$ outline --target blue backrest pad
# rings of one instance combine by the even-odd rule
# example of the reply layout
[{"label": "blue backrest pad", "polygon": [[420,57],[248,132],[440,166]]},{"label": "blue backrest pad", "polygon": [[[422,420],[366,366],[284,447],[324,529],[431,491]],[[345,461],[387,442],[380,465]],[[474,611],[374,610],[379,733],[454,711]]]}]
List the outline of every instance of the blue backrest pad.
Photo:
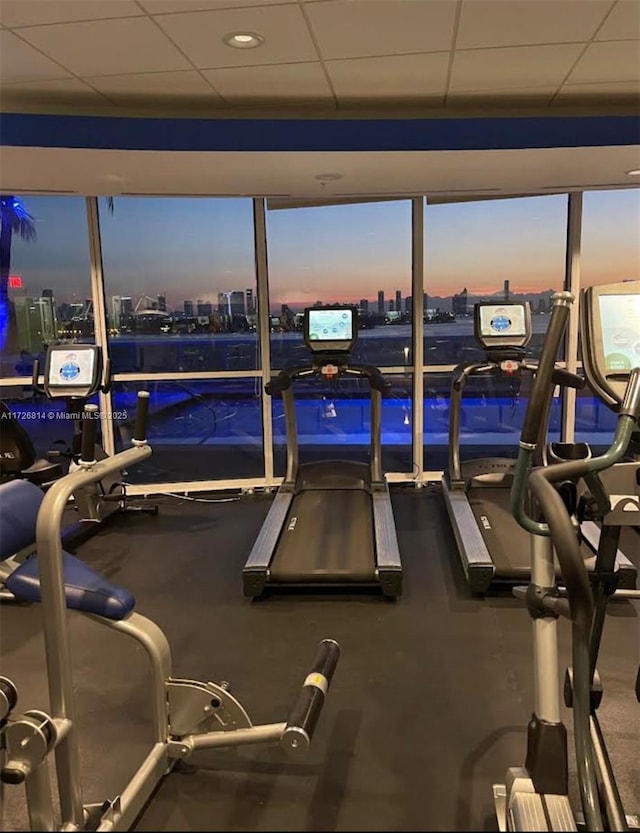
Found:
[{"label": "blue backrest pad", "polygon": [[37,515],[44,496],[43,490],[26,480],[14,480],[0,485],[0,560],[4,560],[10,556],[22,550],[31,544],[35,544]]}]

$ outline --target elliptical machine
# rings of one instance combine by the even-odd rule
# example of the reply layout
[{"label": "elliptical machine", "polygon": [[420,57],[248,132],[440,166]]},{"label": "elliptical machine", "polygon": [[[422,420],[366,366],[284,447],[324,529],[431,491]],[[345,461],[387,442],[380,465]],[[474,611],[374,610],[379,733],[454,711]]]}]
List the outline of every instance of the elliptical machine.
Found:
[{"label": "elliptical machine", "polygon": [[[527,733],[527,752],[524,766],[508,770],[505,784],[493,786],[500,830],[577,830],[580,815],[587,830],[627,831],[629,827],[597,715],[602,689],[596,667],[608,599],[615,594],[640,598],[638,591],[618,591],[614,565],[621,524],[634,523],[631,513],[612,511],[609,498],[598,475],[623,458],[640,419],[640,354],[634,341],[623,357],[611,348],[621,342],[616,332],[625,324],[637,335],[640,322],[640,282],[593,287],[583,295],[582,355],[595,393],[619,413],[614,442],[604,456],[592,457],[587,444],[556,445],[555,459],[565,461],[532,470],[538,415],[547,407],[553,391],[553,366],[574,298],[565,291],[554,296],[552,314],[522,432],[511,495],[514,518],[531,533],[532,580],[527,588],[515,588],[514,595],[525,599],[533,622],[535,673],[535,707]],[[566,730],[561,718],[560,682],[558,672],[557,618],[569,618],[572,626],[572,668],[565,673],[564,704],[572,708],[578,783],[582,812],[574,814],[568,796],[568,755]],[[589,573],[578,544],[577,483],[582,479],[591,492],[591,517],[603,526],[594,570]],[[555,586],[554,549],[560,564],[564,592]]]},{"label": "elliptical machine", "polygon": [[[102,349],[97,345],[78,344],[74,345],[50,345],[47,351],[42,386],[39,381],[40,369],[38,359],[34,364],[32,385],[35,391],[52,400],[64,399],[66,407],[63,417],[73,421],[73,432],[72,443],[69,449],[49,452],[49,459],[54,460],[60,457],[69,459],[69,474],[77,469],[80,457],[84,406],[97,392],[108,393],[111,387],[110,366],[109,358],[103,365]],[[128,499],[122,471],[107,474],[99,481],[79,487],[73,494],[74,505],[80,517],[79,522],[71,529],[66,530],[64,535],[65,545],[70,547],[93,534],[97,526],[115,514],[127,511],[141,512],[154,515],[158,513],[158,505],[131,504]],[[97,442],[92,457],[97,461],[104,460],[108,456]]]}]

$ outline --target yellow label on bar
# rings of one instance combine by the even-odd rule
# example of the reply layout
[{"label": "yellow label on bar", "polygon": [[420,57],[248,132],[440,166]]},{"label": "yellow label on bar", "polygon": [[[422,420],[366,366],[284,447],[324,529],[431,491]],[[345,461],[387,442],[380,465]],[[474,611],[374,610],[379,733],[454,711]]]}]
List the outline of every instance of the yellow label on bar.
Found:
[{"label": "yellow label on bar", "polygon": [[306,686],[313,686],[319,689],[326,695],[328,688],[328,682],[327,678],[323,675],[319,673],[315,672],[308,675],[303,685]]}]

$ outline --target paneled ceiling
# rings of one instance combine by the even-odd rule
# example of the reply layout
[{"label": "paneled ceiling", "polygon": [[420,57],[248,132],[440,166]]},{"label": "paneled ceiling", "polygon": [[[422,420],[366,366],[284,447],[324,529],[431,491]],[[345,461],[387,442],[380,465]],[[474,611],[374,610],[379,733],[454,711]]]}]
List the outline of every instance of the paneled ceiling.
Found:
[{"label": "paneled ceiling", "polygon": [[[478,107],[525,108],[558,112],[562,107],[631,108],[640,101],[640,2],[636,0],[0,0],[0,90],[2,109],[107,113],[128,112],[228,113],[243,108],[303,108],[338,113],[360,107],[390,108],[413,107],[435,112]],[[226,34],[257,33],[264,41],[258,48],[232,48],[223,41]]]}]

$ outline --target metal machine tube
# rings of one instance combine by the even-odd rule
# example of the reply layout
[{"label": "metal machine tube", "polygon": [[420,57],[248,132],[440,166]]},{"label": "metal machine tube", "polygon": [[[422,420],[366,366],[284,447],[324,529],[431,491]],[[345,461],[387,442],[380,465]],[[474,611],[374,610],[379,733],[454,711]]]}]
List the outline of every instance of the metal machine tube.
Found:
[{"label": "metal machine tube", "polygon": [[[554,616],[533,619],[533,647],[534,661],[535,711],[537,717],[549,723],[561,723],[561,696],[560,681],[558,672],[559,664],[557,636],[557,621]],[[550,537],[533,536],[531,542],[531,580],[533,584],[543,588],[553,587],[555,582],[554,552]]]},{"label": "metal machine tube", "polygon": [[370,394],[370,418],[371,422],[370,437],[370,459],[371,477],[372,483],[380,482],[383,478],[382,470],[381,449],[382,409],[382,397],[381,392],[377,389],[371,387]]},{"label": "metal machine tube", "polygon": [[464,387],[469,376],[492,368],[483,361],[460,366],[455,369],[450,394],[449,421],[449,484],[462,481],[460,453],[460,430],[462,399]]},{"label": "metal machine tube", "polygon": [[284,407],[287,455],[287,466],[285,482],[290,483],[294,483],[296,479],[297,475],[299,459],[299,454],[295,400],[293,390],[291,385],[290,385],[282,391],[282,398]]},{"label": "metal machine tube", "polygon": [[69,499],[76,491],[148,458],[153,453],[149,445],[131,448],[97,463],[89,469],[76,471],[53,483],[45,495],[37,518],[36,539],[38,556],[51,716],[55,719],[65,719],[71,721],[71,729],[56,750],[56,762],[63,824],[68,823],[81,827],[84,823],[83,805],[80,784],[80,767],[76,728],[76,721],[71,661],[67,625],[67,614],[63,572],[61,539],[62,517]]},{"label": "metal machine tube", "polygon": [[252,745],[258,743],[268,743],[280,740],[286,728],[286,722],[266,724],[228,731],[217,731],[183,737],[180,740],[194,750],[220,748],[242,745]]}]

